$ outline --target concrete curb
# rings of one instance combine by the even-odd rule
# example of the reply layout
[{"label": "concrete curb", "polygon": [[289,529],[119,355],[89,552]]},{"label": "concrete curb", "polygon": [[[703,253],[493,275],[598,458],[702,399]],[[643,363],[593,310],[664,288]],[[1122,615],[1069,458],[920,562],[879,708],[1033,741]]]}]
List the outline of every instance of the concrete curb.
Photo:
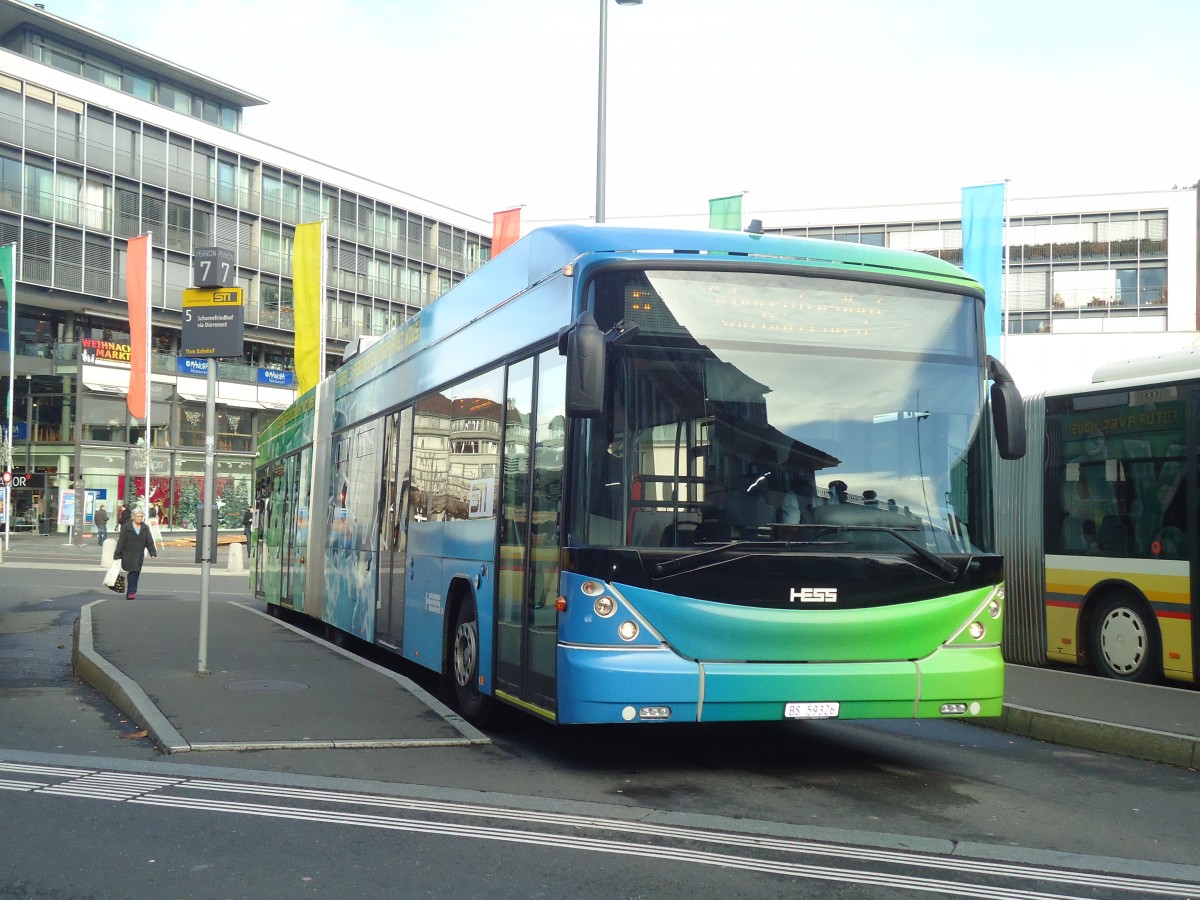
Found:
[{"label": "concrete curb", "polygon": [[74,672],[117,706],[123,713],[146,729],[162,753],[169,754],[188,751],[192,748],[160,711],[137,683],[95,652],[92,637],[92,607],[99,603],[105,602],[106,598],[83,606],[75,625],[72,658]]},{"label": "concrete curb", "polygon": [[1056,744],[1120,755],[1193,769],[1200,768],[1200,741],[1194,737],[1037,710],[1005,703],[1001,716],[993,719],[973,719],[969,723]]}]

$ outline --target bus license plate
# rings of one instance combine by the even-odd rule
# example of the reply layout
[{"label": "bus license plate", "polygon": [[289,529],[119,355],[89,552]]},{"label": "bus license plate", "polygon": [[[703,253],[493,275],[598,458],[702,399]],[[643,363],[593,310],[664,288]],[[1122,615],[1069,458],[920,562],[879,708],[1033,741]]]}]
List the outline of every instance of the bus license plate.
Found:
[{"label": "bus license plate", "polygon": [[784,717],[790,719],[825,719],[838,717],[841,705],[837,702],[790,702],[785,704]]}]

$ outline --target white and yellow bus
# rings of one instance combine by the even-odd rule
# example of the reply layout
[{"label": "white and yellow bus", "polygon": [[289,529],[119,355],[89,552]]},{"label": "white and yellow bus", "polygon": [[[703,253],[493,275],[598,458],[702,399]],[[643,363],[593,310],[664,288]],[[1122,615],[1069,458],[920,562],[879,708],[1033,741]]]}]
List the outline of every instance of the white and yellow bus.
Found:
[{"label": "white and yellow bus", "polygon": [[1080,664],[1103,676],[1130,681],[1197,681],[1195,651],[1200,639],[1200,605],[1196,567],[1200,564],[1200,491],[1197,468],[1200,450],[1200,351],[1113,363],[1098,369],[1090,385],[1025,398],[1030,453],[1023,460],[999,465],[999,548],[1007,555],[1010,614],[1005,649],[1010,662]]}]

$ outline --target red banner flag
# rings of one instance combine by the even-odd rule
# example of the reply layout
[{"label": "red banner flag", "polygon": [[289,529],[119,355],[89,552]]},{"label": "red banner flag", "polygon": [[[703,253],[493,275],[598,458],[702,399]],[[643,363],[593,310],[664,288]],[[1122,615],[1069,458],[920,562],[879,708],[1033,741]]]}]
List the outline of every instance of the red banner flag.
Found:
[{"label": "red banner flag", "polygon": [[130,377],[127,404],[130,415],[138,419],[147,417],[147,402],[146,389],[148,360],[147,351],[149,332],[148,297],[148,270],[150,257],[149,234],[129,239],[126,263],[126,294],[128,309],[130,337]]},{"label": "red banner flag", "polygon": [[493,235],[491,249],[491,257],[495,258],[505,249],[520,239],[520,206],[493,214]]}]

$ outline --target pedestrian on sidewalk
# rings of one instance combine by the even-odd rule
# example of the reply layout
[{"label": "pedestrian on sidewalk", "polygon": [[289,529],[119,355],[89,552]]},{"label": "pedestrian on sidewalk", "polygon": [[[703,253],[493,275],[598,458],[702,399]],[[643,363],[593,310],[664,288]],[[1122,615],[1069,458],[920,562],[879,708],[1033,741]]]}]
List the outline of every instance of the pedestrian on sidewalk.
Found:
[{"label": "pedestrian on sidewalk", "polygon": [[107,537],[107,531],[108,513],[103,502],[101,503],[93,516],[93,521],[97,531],[97,536],[98,544],[102,547]]},{"label": "pedestrian on sidewalk", "polygon": [[114,555],[121,560],[122,569],[126,572],[127,599],[135,599],[141,570],[143,566],[145,554],[148,550],[152,558],[157,556],[157,549],[149,527],[144,520],[144,513],[140,508],[133,512],[129,522],[121,526]]},{"label": "pedestrian on sidewalk", "polygon": [[251,552],[251,545],[250,541],[254,515],[253,507],[248,507],[244,514],[242,522],[248,556]]},{"label": "pedestrian on sidewalk", "polygon": [[117,519],[118,531],[131,520],[131,510],[129,506],[124,504],[118,506],[117,515]]}]

